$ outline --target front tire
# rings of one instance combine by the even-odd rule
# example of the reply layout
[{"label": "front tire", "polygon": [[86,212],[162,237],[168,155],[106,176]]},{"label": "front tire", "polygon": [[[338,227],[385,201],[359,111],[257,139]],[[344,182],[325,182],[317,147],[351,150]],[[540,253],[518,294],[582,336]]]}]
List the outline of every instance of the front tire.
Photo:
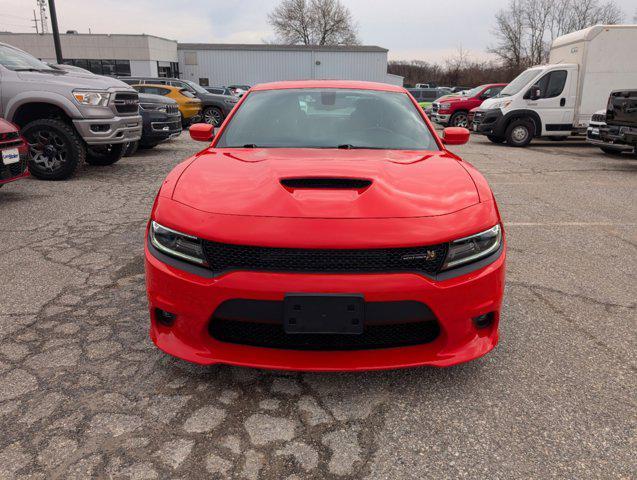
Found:
[{"label": "front tire", "polygon": [[517,120],[513,120],[506,129],[505,137],[508,145],[515,147],[526,147],[531,141],[534,135],[535,129],[533,122],[531,120],[523,119],[519,119]]},{"label": "front tire", "polygon": [[467,128],[468,124],[468,116],[467,112],[461,111],[454,113],[451,117],[449,121],[449,126],[456,127],[460,127]]},{"label": "front tire", "polygon": [[86,151],[83,141],[72,127],[59,119],[39,119],[30,122],[21,130],[29,145],[30,156],[29,163],[30,174],[37,178],[43,180],[62,180],[71,177],[75,172],[79,164],[86,159]]},{"label": "front tire", "polygon": [[86,162],[91,165],[98,166],[106,166],[111,165],[117,162],[122,158],[125,148],[124,148],[126,144],[115,144],[99,146],[88,146]]},{"label": "front tire", "polygon": [[223,121],[223,115],[222,111],[218,108],[214,107],[207,107],[203,112],[203,121],[208,124],[212,125],[216,127],[220,126]]},{"label": "front tire", "polygon": [[128,157],[132,156],[137,152],[139,145],[139,141],[134,141],[136,142],[130,142],[126,144],[123,155],[124,157]]}]

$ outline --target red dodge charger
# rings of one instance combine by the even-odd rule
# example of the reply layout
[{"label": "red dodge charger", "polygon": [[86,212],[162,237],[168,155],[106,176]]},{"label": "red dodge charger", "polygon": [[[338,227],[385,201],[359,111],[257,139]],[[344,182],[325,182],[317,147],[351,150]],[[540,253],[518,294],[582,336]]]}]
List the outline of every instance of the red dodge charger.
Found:
[{"label": "red dodge charger", "polygon": [[152,208],[145,249],[147,287],[151,320],[151,337],[160,350],[198,364],[227,364],[289,370],[365,370],[420,366],[449,366],[481,357],[495,347],[504,286],[505,242],[498,208],[487,182],[478,171],[445,148],[467,142],[469,134],[464,128],[447,128],[440,140],[420,108],[405,89],[384,84],[343,81],[300,81],[263,84],[250,89],[214,136],[211,125],[192,125],[191,137],[212,143],[209,147],[177,166],[166,178]]}]

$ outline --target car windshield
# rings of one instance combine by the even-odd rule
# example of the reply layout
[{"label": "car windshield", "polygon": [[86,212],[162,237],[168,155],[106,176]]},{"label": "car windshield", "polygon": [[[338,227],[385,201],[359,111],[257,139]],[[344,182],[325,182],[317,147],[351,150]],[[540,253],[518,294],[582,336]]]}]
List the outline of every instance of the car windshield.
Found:
[{"label": "car windshield", "polygon": [[542,70],[540,69],[528,69],[520,74],[513,80],[501,91],[499,95],[500,97],[507,96],[511,96],[516,94],[526,86],[531,80],[539,75]]},{"label": "car windshield", "polygon": [[207,94],[211,93],[207,91],[207,90],[196,83],[188,80],[184,80],[184,82],[188,84],[194,90],[199,93]]},{"label": "car windshield", "polygon": [[53,68],[29,54],[25,52],[4,45],[0,45],[0,64],[11,70],[18,71],[34,71],[61,72]]},{"label": "car windshield", "polygon": [[216,145],[220,148],[261,147],[268,148],[347,148],[415,150],[438,150],[437,143],[417,109],[405,93],[348,89],[317,88],[313,89],[289,89],[252,92],[233,117]]},{"label": "car windshield", "polygon": [[486,86],[482,85],[469,90],[462,91],[462,95],[468,97],[472,98],[479,94],[485,87]]}]

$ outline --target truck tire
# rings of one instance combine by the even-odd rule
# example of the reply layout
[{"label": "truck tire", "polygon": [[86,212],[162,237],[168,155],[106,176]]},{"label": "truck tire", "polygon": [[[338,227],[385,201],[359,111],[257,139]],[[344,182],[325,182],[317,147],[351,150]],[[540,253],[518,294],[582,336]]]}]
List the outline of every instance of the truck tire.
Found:
[{"label": "truck tire", "polygon": [[623,150],[610,147],[600,147],[601,150],[606,154],[616,156],[621,156],[623,151]]},{"label": "truck tire", "polygon": [[489,135],[486,137],[493,143],[497,144],[501,144],[505,142],[506,140],[506,138],[504,137]]},{"label": "truck tire", "polygon": [[88,146],[87,153],[86,162],[91,165],[98,166],[105,166],[114,164],[122,158],[126,144],[119,144]]},{"label": "truck tire", "polygon": [[208,107],[203,110],[202,118],[204,123],[210,124],[216,127],[220,126],[223,121],[223,112],[219,108],[215,107]]},{"label": "truck tire", "polygon": [[29,162],[30,173],[36,178],[43,180],[63,180],[72,176],[80,163],[86,159],[86,151],[84,143],[73,127],[60,120],[47,118],[34,120],[26,124],[21,132],[29,144],[30,157]]},{"label": "truck tire", "polygon": [[139,141],[134,141],[136,142],[130,142],[126,144],[123,155],[125,157],[133,156],[137,151],[139,146]]},{"label": "truck tire", "polygon": [[456,127],[460,127],[467,128],[468,124],[468,113],[464,111],[459,111],[454,113],[451,117],[449,121],[449,126]]},{"label": "truck tire", "polygon": [[505,136],[507,144],[514,147],[526,147],[531,141],[534,135],[535,129],[534,123],[528,119],[516,119],[511,122],[506,129]]}]

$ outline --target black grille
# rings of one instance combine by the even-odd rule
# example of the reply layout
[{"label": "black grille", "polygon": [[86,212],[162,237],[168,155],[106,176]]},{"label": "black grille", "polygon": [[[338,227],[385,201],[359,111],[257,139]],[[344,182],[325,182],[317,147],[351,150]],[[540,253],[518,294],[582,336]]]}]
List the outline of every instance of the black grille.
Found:
[{"label": "black grille", "polygon": [[114,104],[117,111],[119,113],[127,114],[138,113],[139,107],[139,98],[137,93],[116,93],[114,101]]},{"label": "black grille", "polygon": [[591,121],[594,122],[601,123],[605,123],[606,119],[606,115],[604,114],[594,114],[592,117]]},{"label": "black grille", "polygon": [[173,104],[169,104],[166,108],[166,111],[168,115],[176,115],[179,113],[178,106]]},{"label": "black grille", "polygon": [[367,249],[305,249],[246,246],[212,242],[203,240],[203,249],[210,269],[216,272],[236,270],[294,272],[332,273],[409,272],[423,272],[431,274],[438,272],[442,265],[447,252],[447,244],[405,248]]},{"label": "black grille", "polygon": [[27,155],[21,155],[19,162],[9,165],[5,166],[0,163],[0,180],[7,180],[18,176],[22,174],[26,171],[27,167]]},{"label": "black grille", "polygon": [[432,106],[432,110],[434,113],[438,111],[439,105],[437,103],[433,103]]},{"label": "black grille", "polygon": [[356,350],[400,347],[426,344],[436,339],[441,331],[434,315],[426,305],[416,301],[376,302],[365,302],[366,317],[362,335],[314,334],[286,334],[283,325],[283,302],[242,299],[234,299],[222,303],[215,312],[208,326],[211,337],[223,342],[253,346],[295,350]]}]

